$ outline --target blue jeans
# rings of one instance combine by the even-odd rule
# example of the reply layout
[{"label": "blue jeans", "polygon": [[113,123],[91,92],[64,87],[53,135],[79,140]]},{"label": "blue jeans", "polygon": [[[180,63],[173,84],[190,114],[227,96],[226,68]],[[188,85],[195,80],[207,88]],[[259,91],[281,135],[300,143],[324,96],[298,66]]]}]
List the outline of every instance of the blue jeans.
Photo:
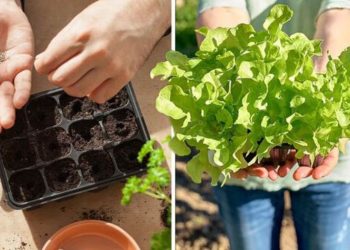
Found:
[{"label": "blue jeans", "polygon": [[[291,191],[291,208],[296,231],[298,247],[299,250],[350,250],[350,184],[340,183],[325,183],[311,185],[298,191]],[[279,245],[281,225],[283,217],[284,207],[284,190],[274,192],[270,192],[259,190],[247,190],[241,187],[227,185],[223,187],[215,187],[214,191],[230,242],[231,250],[276,250],[281,249]]]}]

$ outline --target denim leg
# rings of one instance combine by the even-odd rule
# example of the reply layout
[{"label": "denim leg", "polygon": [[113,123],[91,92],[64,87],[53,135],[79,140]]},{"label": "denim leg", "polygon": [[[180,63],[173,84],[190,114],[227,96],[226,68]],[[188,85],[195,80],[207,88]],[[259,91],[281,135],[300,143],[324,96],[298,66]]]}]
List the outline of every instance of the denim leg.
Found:
[{"label": "denim leg", "polygon": [[260,190],[247,190],[241,187],[225,185],[224,187],[215,187],[214,192],[220,211],[230,242],[231,250],[279,250],[279,244],[281,224],[283,218],[284,204],[284,200],[283,191],[272,192],[268,192]]},{"label": "denim leg", "polygon": [[350,184],[340,183],[326,183],[324,184],[314,184],[295,192],[291,192],[292,208],[293,218],[296,230],[298,244],[299,250],[350,250],[350,244]]}]

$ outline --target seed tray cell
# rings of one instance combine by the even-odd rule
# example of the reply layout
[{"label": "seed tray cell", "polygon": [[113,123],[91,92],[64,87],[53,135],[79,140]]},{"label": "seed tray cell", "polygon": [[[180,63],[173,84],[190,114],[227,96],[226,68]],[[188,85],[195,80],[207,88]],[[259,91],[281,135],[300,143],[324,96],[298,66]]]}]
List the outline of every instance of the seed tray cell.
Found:
[{"label": "seed tray cell", "polygon": [[16,123],[14,127],[0,134],[0,176],[9,204],[16,209],[27,209],[106,186],[111,183],[135,175],[141,175],[146,169],[146,164],[137,162],[137,153],[145,142],[149,139],[149,135],[130,83],[115,96],[104,104],[97,104],[86,98],[77,98],[69,96],[60,89],[52,90],[33,95],[27,105],[16,113]]}]

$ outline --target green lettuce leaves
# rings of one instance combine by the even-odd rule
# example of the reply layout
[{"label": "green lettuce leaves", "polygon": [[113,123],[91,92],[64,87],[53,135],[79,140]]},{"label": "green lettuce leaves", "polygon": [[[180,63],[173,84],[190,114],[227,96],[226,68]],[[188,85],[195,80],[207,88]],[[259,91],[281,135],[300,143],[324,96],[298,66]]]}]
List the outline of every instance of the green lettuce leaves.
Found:
[{"label": "green lettuce leaves", "polygon": [[[200,29],[199,31],[205,38],[195,56],[191,59],[176,51],[169,51],[165,62],[159,63],[151,72],[152,77],[160,76],[169,83],[161,90],[156,102],[157,110],[170,118],[175,132],[170,144],[171,148],[179,155],[187,155],[190,151],[188,146],[196,147],[198,153],[188,164],[187,171],[195,182],[200,182],[204,172],[211,176],[213,184],[216,184],[221,174],[227,177],[232,173],[268,156],[273,147],[286,143],[297,148],[297,159],[308,153],[312,159],[318,154],[325,155],[333,148],[338,146],[340,138],[348,138],[350,134],[350,49],[345,50],[338,59],[330,58],[325,73],[314,73],[313,57],[322,55],[321,41],[308,39],[305,35],[298,33],[289,36],[282,31],[283,25],[291,19],[293,13],[286,5],[275,5],[263,25],[264,30],[256,32],[250,24],[241,24],[234,28]],[[252,162],[245,162],[244,155],[251,152],[257,153]],[[209,159],[208,152],[212,152],[213,158]]]}]

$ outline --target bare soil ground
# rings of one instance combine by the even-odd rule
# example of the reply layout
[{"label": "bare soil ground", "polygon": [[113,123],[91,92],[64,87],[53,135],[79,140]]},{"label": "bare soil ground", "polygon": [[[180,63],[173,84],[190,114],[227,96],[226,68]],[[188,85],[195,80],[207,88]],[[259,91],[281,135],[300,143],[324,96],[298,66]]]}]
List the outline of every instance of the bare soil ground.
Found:
[{"label": "bare soil ground", "polygon": [[[185,163],[177,162],[176,179],[176,250],[229,250],[229,243],[222,223],[218,213],[218,209],[211,191],[210,184],[207,180],[199,185],[192,182],[184,171],[185,167]],[[285,217],[283,221],[283,225],[281,239],[281,250],[295,250],[297,249],[293,224],[291,217],[289,198],[286,194],[286,204]]]}]

